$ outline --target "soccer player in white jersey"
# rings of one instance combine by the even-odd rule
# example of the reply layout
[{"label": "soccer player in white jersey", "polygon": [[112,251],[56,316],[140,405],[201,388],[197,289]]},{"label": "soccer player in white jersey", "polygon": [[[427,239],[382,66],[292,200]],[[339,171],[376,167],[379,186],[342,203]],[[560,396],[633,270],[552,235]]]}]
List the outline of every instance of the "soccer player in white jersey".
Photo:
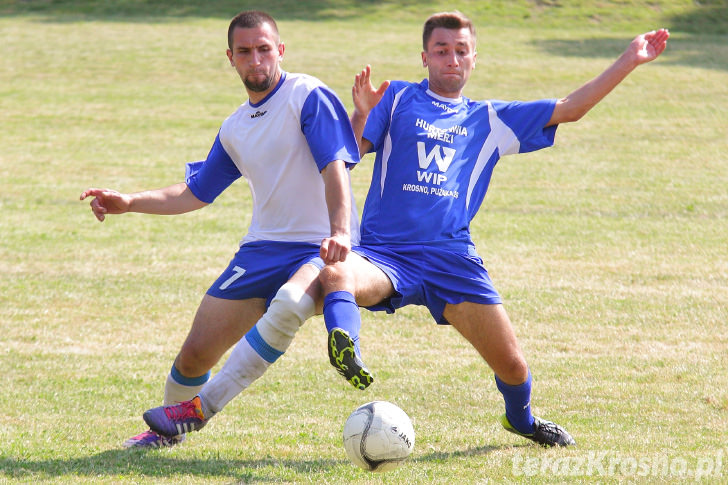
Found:
[{"label": "soccer player in white jersey", "polygon": [[434,14],[424,24],[422,61],[429,78],[419,83],[386,80],[377,90],[371,83],[369,66],[356,76],[353,92],[355,109],[352,115],[352,126],[359,142],[360,154],[376,151],[374,171],[361,222],[361,242],[344,261],[326,266],[319,275],[324,287],[324,314],[329,332],[357,333],[360,323],[357,305],[390,312],[409,304],[426,305],[437,324],[451,324],[471,343],[495,373],[496,383],[506,402],[501,424],[507,430],[546,446],[575,444],[573,439],[562,427],[531,415],[531,375],[507,314],[470,237],[469,224],[483,202],[495,164],[501,156],[532,151],[553,145],[557,124],[577,121],[639,65],[654,59],[665,49],[669,33],[664,29],[637,36],[619,58],[600,75],[564,98],[526,102],[472,101],[461,94],[476,63],[475,34],[471,21],[459,12]]},{"label": "soccer player in white jersey", "polygon": [[[204,295],[187,337],[172,366],[165,385],[164,404],[191,400],[209,379],[210,369],[230,347],[236,344],[227,363],[247,369],[244,375],[228,373],[225,367],[220,371],[214,401],[223,402],[228,393],[237,393],[258,377],[286,350],[299,326],[321,308],[318,274],[324,263],[342,262],[359,236],[358,221],[351,193],[348,168],[359,162],[359,153],[346,110],[334,92],[312,76],[284,72],[280,67],[285,48],[273,18],[260,11],[243,11],[229,25],[227,57],[243,82],[249,99],[224,121],[205,161],[187,165],[186,181],[165,188],[129,194],[94,187],[83,192],[80,198],[93,197],[90,206],[100,222],[109,214],[136,212],[155,214],[180,214],[205,207],[238,178],[245,177],[252,193],[253,211],[251,224],[230,264]],[[151,429],[124,442],[126,447],[170,447],[185,438],[183,432],[164,437]],[[275,311],[263,314],[273,300]]]}]

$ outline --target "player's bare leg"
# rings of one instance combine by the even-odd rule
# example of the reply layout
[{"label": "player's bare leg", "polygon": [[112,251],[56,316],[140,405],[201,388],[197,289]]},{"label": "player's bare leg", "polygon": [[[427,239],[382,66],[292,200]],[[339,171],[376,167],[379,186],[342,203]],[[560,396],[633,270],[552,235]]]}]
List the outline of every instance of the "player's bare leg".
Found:
[{"label": "player's bare leg", "polygon": [[447,305],[443,315],[475,348],[494,371],[499,391],[503,394],[506,406],[506,414],[501,417],[501,423],[505,429],[545,446],[566,446],[575,444],[573,438],[561,427],[553,423],[533,416],[530,410],[531,386],[531,378],[525,358],[519,346],[508,315],[502,305],[487,305],[468,302],[464,302],[456,305]]},{"label": "player's bare leg", "polygon": [[203,298],[196,315],[189,333],[174,363],[177,370],[185,376],[192,377],[204,375],[215,365],[226,351],[242,338],[265,312],[265,300],[260,298],[243,300],[230,300],[218,298],[206,294]]},{"label": "player's bare leg", "polygon": [[528,366],[519,345],[508,316],[503,305],[486,305],[469,302],[464,302],[456,305],[447,305],[443,313],[444,317],[467,339],[486,361],[500,379],[510,385],[517,385],[525,382],[528,376]]},{"label": "player's bare leg", "polygon": [[[189,400],[195,396],[206,382],[211,368],[217,363],[224,353],[242,337],[255,323],[265,311],[265,299],[231,300],[221,299],[205,294],[198,309],[187,337],[175,360],[173,368],[166,381],[164,397],[164,404],[169,405]],[[169,447],[181,443],[184,439],[184,434],[164,436],[150,429],[126,440],[122,446],[129,448],[148,448]]]},{"label": "player's bare leg", "polygon": [[151,409],[144,413],[144,419],[153,431],[164,437],[170,437],[191,431],[198,431],[231,400],[245,389],[255,380],[262,376],[269,366],[286,351],[300,326],[321,307],[320,298],[320,284],[318,280],[319,268],[308,264],[301,267],[293,277],[279,289],[267,310],[252,329],[239,339],[221,370],[201,388],[198,394],[192,399]]}]

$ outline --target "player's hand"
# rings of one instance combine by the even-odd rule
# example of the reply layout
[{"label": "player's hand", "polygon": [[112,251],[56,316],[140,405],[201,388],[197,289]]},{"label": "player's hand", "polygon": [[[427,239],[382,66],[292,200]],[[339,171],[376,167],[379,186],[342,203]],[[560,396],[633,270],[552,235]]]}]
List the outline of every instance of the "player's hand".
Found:
[{"label": "player's hand", "polygon": [[390,81],[386,80],[382,83],[378,89],[375,89],[371,82],[371,66],[367,65],[360,73],[355,76],[355,80],[352,89],[352,96],[355,110],[363,114],[368,114],[371,110],[381,99],[384,93],[389,86]]},{"label": "player's hand", "polygon": [[88,197],[95,197],[89,204],[96,218],[100,221],[104,221],[106,214],[120,214],[128,212],[130,204],[130,197],[113,190],[107,189],[90,188],[81,193],[80,200],[83,200]]},{"label": "player's hand", "polygon": [[333,264],[337,262],[343,262],[351,250],[350,238],[348,236],[338,235],[334,235],[323,240],[320,247],[320,256],[326,264]]},{"label": "player's hand", "polygon": [[670,34],[668,30],[663,28],[658,30],[649,32],[636,37],[631,43],[627,50],[633,57],[636,64],[639,65],[652,61],[664,51]]}]

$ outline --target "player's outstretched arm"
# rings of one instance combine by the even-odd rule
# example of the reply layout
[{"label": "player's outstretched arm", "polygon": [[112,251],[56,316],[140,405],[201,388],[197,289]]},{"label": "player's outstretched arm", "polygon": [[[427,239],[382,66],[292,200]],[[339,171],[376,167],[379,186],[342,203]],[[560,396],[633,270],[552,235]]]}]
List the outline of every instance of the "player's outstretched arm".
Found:
[{"label": "player's outstretched arm", "polygon": [[350,119],[360,150],[360,156],[368,152],[368,146],[365,150],[362,142],[362,137],[364,129],[369,113],[381,99],[384,93],[389,86],[390,82],[386,79],[376,90],[371,82],[371,66],[367,65],[362,71],[355,76],[355,80],[352,89],[352,94],[354,109]]},{"label": "player's outstretched arm", "polygon": [[548,125],[577,121],[599,102],[638,66],[651,61],[658,57],[665,49],[670,33],[665,29],[660,29],[637,36],[617,60],[601,74],[564,98],[558,101]]},{"label": "player's outstretched arm", "polygon": [[111,189],[90,188],[81,193],[80,200],[84,200],[88,197],[93,197],[90,205],[94,214],[99,221],[104,221],[106,214],[122,214],[128,212],[135,212],[152,214],[167,215],[179,214],[192,211],[208,205],[199,200],[189,189],[185,183],[179,183],[165,188],[129,194],[123,194]]}]

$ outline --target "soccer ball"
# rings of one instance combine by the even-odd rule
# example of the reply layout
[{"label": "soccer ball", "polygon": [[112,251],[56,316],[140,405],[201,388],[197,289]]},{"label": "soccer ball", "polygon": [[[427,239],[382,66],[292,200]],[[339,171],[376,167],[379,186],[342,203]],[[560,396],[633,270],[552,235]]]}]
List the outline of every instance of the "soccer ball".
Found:
[{"label": "soccer ball", "polygon": [[389,402],[383,401],[374,401],[363,405],[354,410],[344,424],[343,435],[344,446],[348,456],[355,464],[365,470],[379,472],[395,469],[407,459],[413,450],[415,442],[415,434],[411,421],[405,412],[397,406]]}]

